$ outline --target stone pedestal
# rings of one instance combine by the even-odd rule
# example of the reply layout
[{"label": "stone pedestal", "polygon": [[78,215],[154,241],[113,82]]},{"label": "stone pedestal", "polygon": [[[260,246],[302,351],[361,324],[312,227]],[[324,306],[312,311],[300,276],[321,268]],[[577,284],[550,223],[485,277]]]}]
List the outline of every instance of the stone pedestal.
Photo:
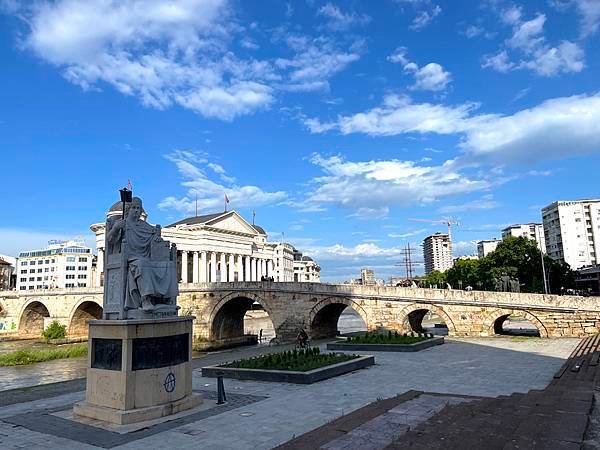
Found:
[{"label": "stone pedestal", "polygon": [[95,320],[89,322],[88,361],[86,395],[86,401],[74,404],[74,414],[117,424],[127,424],[154,419],[192,408],[202,403],[202,396],[192,392],[192,369],[191,362],[193,317],[171,317],[162,319],[117,320]]}]

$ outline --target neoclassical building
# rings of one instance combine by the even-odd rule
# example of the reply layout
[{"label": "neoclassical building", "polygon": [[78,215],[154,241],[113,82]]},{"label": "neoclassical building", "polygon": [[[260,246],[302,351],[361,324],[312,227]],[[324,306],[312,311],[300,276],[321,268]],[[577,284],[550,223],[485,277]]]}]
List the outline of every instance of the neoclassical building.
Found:
[{"label": "neoclassical building", "polygon": [[[277,281],[275,267],[278,256],[276,250],[277,244],[267,242],[267,235],[263,228],[249,223],[235,211],[190,217],[164,227],[161,232],[164,239],[176,244],[178,257],[177,266],[179,279],[183,283],[242,281],[260,281],[263,276],[272,277]],[[105,236],[105,223],[95,223],[89,228],[95,233],[98,253],[96,276],[96,285],[100,285],[103,275]],[[120,202],[113,204],[106,216],[122,215],[122,207]],[[280,267],[285,263],[280,261]],[[148,217],[143,213],[142,218]]]}]

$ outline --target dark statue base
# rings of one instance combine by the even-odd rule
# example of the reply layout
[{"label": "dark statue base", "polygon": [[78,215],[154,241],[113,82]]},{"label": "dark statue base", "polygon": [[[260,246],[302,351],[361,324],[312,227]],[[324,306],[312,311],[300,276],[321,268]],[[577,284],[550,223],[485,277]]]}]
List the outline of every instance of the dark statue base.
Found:
[{"label": "dark statue base", "polygon": [[178,314],[178,310],[180,307],[172,305],[156,305],[152,311],[146,311],[142,309],[136,309],[126,310],[125,313],[127,319],[158,319],[172,317],[176,317]]}]

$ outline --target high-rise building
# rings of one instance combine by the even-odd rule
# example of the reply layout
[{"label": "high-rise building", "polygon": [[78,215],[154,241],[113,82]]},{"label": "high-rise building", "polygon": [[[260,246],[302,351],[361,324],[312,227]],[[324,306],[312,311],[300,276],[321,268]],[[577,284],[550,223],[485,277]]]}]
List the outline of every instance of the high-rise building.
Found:
[{"label": "high-rise building", "polygon": [[362,268],[361,271],[361,284],[364,285],[375,285],[376,283],[375,279],[374,272],[372,269],[366,268]]},{"label": "high-rise building", "polygon": [[452,267],[453,263],[450,238],[448,234],[440,233],[438,232],[424,239],[423,247],[425,268],[425,273],[428,274],[434,271],[438,271],[443,272]]},{"label": "high-rise building", "polygon": [[538,244],[538,248],[545,252],[546,251],[545,244],[543,225],[540,223],[529,223],[525,224],[517,224],[507,227],[502,230],[502,239],[505,239],[510,236],[515,237],[525,237],[532,240],[536,241]]},{"label": "high-rise building", "polygon": [[17,260],[17,290],[52,289],[87,287],[92,287],[92,249],[80,241],[50,241],[45,249],[21,252]]},{"label": "high-rise building", "polygon": [[496,249],[498,245],[502,240],[494,238],[490,240],[482,240],[477,242],[477,246],[478,254],[479,259],[483,258]]},{"label": "high-rise building", "polygon": [[543,208],[542,215],[546,250],[548,255],[555,260],[569,264],[572,270],[600,263],[600,199],[591,199],[589,200],[567,201],[557,201]]}]

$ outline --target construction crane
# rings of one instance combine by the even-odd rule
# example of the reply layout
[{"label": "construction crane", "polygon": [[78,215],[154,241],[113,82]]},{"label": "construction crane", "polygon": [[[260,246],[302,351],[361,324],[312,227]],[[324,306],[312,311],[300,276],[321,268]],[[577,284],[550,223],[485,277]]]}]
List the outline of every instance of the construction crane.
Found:
[{"label": "construction crane", "polygon": [[412,218],[408,220],[419,222],[438,223],[447,225],[448,230],[449,244],[450,242],[449,248],[451,256],[452,254],[452,240],[451,233],[452,225],[457,225],[458,227],[459,223],[456,219],[446,218],[442,220],[418,219],[420,218]]}]

